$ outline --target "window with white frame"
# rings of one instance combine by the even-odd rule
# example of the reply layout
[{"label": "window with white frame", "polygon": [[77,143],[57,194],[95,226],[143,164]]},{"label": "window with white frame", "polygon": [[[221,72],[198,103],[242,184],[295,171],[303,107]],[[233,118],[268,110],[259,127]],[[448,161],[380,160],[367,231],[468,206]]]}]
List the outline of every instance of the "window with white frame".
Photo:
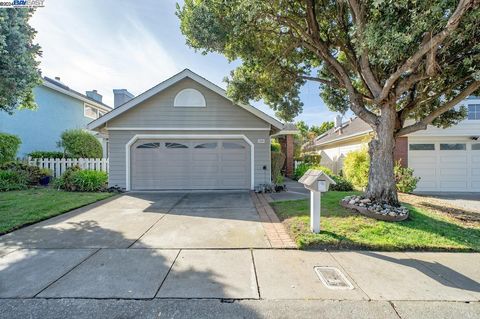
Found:
[{"label": "window with white frame", "polygon": [[480,104],[469,104],[468,107],[468,120],[480,120]]},{"label": "window with white frame", "polygon": [[87,104],[85,104],[84,107],[84,116],[94,119],[97,119],[99,116],[99,110],[92,106]]},{"label": "window with white frame", "polygon": [[89,118],[96,119],[106,114],[105,113],[105,112],[100,110],[93,106],[88,104],[84,104],[84,116]]},{"label": "window with white frame", "polygon": [[206,102],[204,97],[202,93],[197,90],[189,88],[181,90],[175,97],[174,102],[174,107],[206,107]]}]

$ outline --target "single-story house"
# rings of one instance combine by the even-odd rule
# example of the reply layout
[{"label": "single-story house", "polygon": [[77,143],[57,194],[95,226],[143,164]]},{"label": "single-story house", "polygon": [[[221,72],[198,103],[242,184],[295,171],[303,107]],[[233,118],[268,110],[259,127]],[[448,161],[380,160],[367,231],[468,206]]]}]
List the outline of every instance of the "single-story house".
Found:
[{"label": "single-story house", "polygon": [[[52,78],[44,77],[43,82],[33,90],[35,101],[38,107],[34,110],[22,109],[16,109],[12,115],[0,111],[0,132],[17,135],[22,141],[17,157],[25,157],[30,153],[34,151],[61,151],[57,144],[63,131],[70,129],[86,129],[87,124],[113,109],[111,107],[102,102],[102,96],[95,90],[88,91],[84,94],[74,90],[61,81],[59,77]],[[104,156],[106,156],[106,141],[100,136],[96,136],[102,144],[104,151]]]},{"label": "single-story house", "polygon": [[229,99],[223,89],[190,70],[186,69],[138,96],[131,99],[125,98],[124,103],[116,107],[110,112],[90,123],[87,127],[108,137],[109,145],[109,185],[131,190],[210,189],[253,189],[257,186],[271,183],[271,167],[270,137],[281,132],[284,127],[282,123],[250,105],[236,103]]},{"label": "single-story house", "polygon": [[[462,102],[468,109],[468,118],[456,125],[446,129],[430,126],[425,130],[416,132],[397,139],[395,151],[395,159],[403,165],[414,169],[414,175],[421,178],[416,191],[435,192],[480,192],[480,97],[471,96]],[[338,115],[335,119],[335,127],[318,137],[311,143],[304,146],[306,151],[321,154],[321,164],[330,168],[336,173],[340,172],[343,166],[343,160],[346,154],[354,150],[358,150],[366,147],[373,133],[371,127],[357,117],[344,122]]]}]

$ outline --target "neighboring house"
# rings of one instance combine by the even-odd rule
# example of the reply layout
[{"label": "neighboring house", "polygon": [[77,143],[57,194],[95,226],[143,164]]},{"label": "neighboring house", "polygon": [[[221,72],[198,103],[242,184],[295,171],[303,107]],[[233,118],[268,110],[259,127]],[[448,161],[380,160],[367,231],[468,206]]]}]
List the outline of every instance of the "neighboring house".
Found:
[{"label": "neighboring house", "polygon": [[[0,132],[4,132],[17,135],[21,138],[22,143],[17,156],[24,157],[33,151],[57,151],[61,150],[57,146],[61,133],[68,129],[85,129],[88,123],[111,110],[112,108],[102,103],[102,96],[95,90],[87,92],[85,95],[71,89],[61,82],[59,78],[53,79],[45,77],[42,85],[39,86],[34,89],[35,100],[38,106],[36,110],[15,110],[14,114],[10,115],[4,112],[0,113]],[[106,141],[99,136],[99,138],[106,151]]]},{"label": "neighboring house", "polygon": [[122,187],[128,190],[200,189],[253,189],[258,185],[271,183],[270,137],[283,129],[282,123],[249,105],[237,104],[228,98],[224,90],[200,76],[186,69],[142,94],[115,108],[110,112],[89,124],[87,128],[106,134],[109,140],[109,185]]},{"label": "neighboring house", "polygon": [[[417,191],[480,192],[480,97],[470,97],[460,104],[468,107],[468,118],[457,125],[446,129],[429,126],[427,130],[419,131],[397,139],[395,151],[395,159],[400,160],[402,165],[414,168],[414,175],[422,178],[418,184]],[[307,150],[321,154],[321,164],[330,167],[336,174],[342,169],[344,156],[349,152],[366,147],[373,133],[369,125],[357,117],[342,124],[340,116],[335,118],[335,127],[315,139],[313,143],[305,146]]]}]

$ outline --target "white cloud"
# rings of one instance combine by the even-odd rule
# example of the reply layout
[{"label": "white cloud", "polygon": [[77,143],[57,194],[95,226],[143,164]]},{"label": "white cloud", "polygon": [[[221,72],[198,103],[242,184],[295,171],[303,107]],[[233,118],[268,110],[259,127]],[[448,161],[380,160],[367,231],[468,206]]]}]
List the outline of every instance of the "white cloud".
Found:
[{"label": "white cloud", "polygon": [[[209,54],[205,56],[188,47],[179,29],[179,20],[174,16],[176,0],[145,0],[141,2],[133,1],[101,0],[48,0],[45,7],[37,9],[30,23],[38,32],[36,40],[42,48],[41,68],[44,76],[54,77],[59,75],[65,84],[80,92],[96,89],[104,96],[103,102],[113,106],[113,89],[126,88],[136,96],[185,68],[189,68],[224,88],[222,79],[240,63],[237,61],[229,63],[226,58],[218,54]],[[303,120],[310,125],[317,125],[333,119],[334,113],[328,110],[318,95],[318,84],[308,82],[302,90],[301,98],[305,105],[303,113],[295,120]],[[275,112],[260,102],[252,104],[273,117]]]},{"label": "white cloud", "polygon": [[60,76],[65,84],[76,90],[83,92],[87,90],[96,89],[104,96],[104,102],[113,106],[112,88],[126,88],[135,94],[139,94],[180,70],[171,54],[166,48],[167,46],[154,36],[141,22],[126,14],[120,17],[121,21],[112,22],[107,19],[99,20],[91,16],[92,11],[76,12],[74,7],[70,6],[73,2],[64,1],[53,4],[49,2],[46,7],[37,10],[31,22],[33,26],[38,32],[36,40],[42,47],[43,53],[40,66],[44,76]]}]

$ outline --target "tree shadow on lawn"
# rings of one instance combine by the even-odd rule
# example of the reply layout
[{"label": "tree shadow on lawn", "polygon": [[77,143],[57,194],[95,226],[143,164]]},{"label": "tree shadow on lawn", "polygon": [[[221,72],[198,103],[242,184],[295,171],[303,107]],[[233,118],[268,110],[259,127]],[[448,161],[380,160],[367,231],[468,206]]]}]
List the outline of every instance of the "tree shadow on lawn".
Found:
[{"label": "tree shadow on lawn", "polygon": [[[326,244],[313,244],[312,246],[316,248],[351,249],[372,249],[390,251],[413,250],[436,251],[480,251],[480,228],[468,227],[444,220],[440,217],[423,213],[420,209],[407,205],[410,210],[410,216],[407,220],[395,223],[379,221],[362,215],[344,208],[331,199],[328,201],[322,201],[322,209],[321,216],[324,218],[358,218],[358,222],[352,219],[350,225],[346,231],[358,231],[368,227],[373,227],[377,224],[383,223],[384,236],[394,236],[404,229],[414,230],[437,236],[437,242],[440,237],[460,247],[448,247],[448,245],[436,244],[435,237],[426,238],[430,242],[423,243],[419,241],[399,246],[395,244],[381,243],[359,243],[352,239],[346,234],[341,234],[331,228],[335,226],[333,220],[330,229],[321,231],[321,234],[325,234]],[[281,207],[277,207],[277,212],[281,211],[280,217],[285,220],[297,217],[309,218],[308,201],[297,201],[296,203],[291,202],[289,208]],[[305,228],[297,231],[298,234],[302,233],[309,232],[309,229]],[[328,243],[328,239],[332,239],[335,243]],[[354,224],[358,224],[358,228],[354,229]],[[292,220],[286,223],[293,225]],[[297,227],[299,223],[295,223]]]},{"label": "tree shadow on lawn", "polygon": [[[454,248],[455,250],[472,251],[480,251],[480,228],[465,227],[454,223],[430,216],[409,205],[406,206],[410,209],[410,215],[408,219],[397,224],[402,227],[418,230],[440,236],[444,238],[466,247],[464,248]],[[437,250],[448,250],[441,247]]]},{"label": "tree shadow on lawn", "polygon": [[[442,218],[423,213],[419,209],[407,204],[411,214],[407,220],[399,222],[394,222],[393,225],[403,228],[403,227],[428,233],[442,237],[464,247],[451,248],[458,251],[480,251],[480,228],[468,227],[444,220]],[[391,224],[393,223],[379,221],[371,218],[365,217],[353,211],[339,207],[338,209],[327,209],[322,211],[322,215],[326,217],[333,217],[340,218],[345,217],[362,216],[363,219],[372,223],[384,223]],[[425,247],[419,245],[418,249],[434,251],[447,251],[452,249],[445,248],[441,246],[435,247],[434,243],[429,243],[432,244]],[[352,241],[345,237],[342,241],[347,247],[351,247]],[[415,249],[415,247],[408,247],[399,250],[411,249]],[[386,250],[391,250],[386,247]]]},{"label": "tree shadow on lawn", "polygon": [[438,211],[446,215],[454,218],[462,222],[471,223],[477,223],[480,227],[480,213],[459,208],[438,205],[426,202],[421,202],[418,204],[433,210]]}]

